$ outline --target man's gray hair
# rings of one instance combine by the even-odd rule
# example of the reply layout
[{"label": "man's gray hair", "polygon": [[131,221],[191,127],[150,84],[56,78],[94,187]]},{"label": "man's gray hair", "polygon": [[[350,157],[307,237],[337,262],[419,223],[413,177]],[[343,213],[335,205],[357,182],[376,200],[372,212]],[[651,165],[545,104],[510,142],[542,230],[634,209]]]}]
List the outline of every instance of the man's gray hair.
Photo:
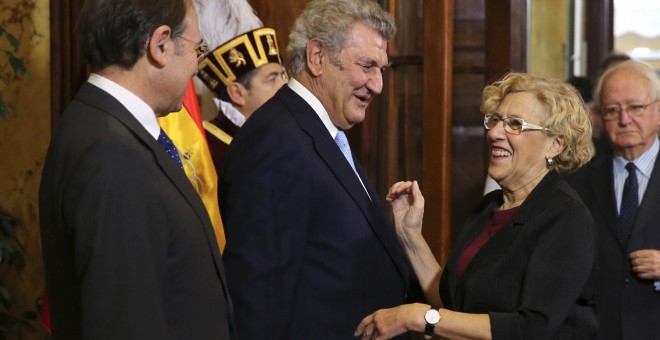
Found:
[{"label": "man's gray hair", "polygon": [[329,51],[331,60],[344,48],[349,34],[355,24],[359,22],[372,29],[385,39],[390,40],[396,32],[394,20],[390,14],[381,8],[379,4],[372,0],[312,0],[306,6],[301,15],[297,18],[289,38],[287,50],[290,61],[290,71],[294,77],[302,73],[306,65],[306,48],[309,41],[315,39],[319,41],[323,47]]},{"label": "man's gray hair", "polygon": [[606,69],[598,80],[598,81],[594,90],[593,100],[598,107],[602,107],[602,87],[607,78],[615,72],[624,69],[633,70],[641,74],[649,80],[649,90],[653,100],[655,101],[660,100],[660,80],[654,68],[645,62],[638,60],[631,59],[631,60],[622,61]]}]

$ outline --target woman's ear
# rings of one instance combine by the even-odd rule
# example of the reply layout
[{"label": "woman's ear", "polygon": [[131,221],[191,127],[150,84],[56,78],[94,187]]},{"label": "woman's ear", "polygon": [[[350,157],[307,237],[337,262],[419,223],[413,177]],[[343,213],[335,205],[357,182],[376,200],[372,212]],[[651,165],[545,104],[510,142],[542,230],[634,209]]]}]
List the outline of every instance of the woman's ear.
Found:
[{"label": "woman's ear", "polygon": [[167,60],[168,54],[172,54],[174,48],[172,38],[172,31],[170,27],[166,25],[162,25],[157,28],[156,29],[149,38],[147,45],[146,52],[148,59],[152,60],[155,64],[161,67],[165,66]]},{"label": "woman's ear", "polygon": [[306,57],[307,65],[313,77],[320,76],[322,73],[323,53],[323,49],[321,44],[317,39],[313,39],[308,42],[306,49]]},{"label": "woman's ear", "polygon": [[548,151],[549,155],[549,158],[553,158],[559,155],[565,148],[565,141],[563,137],[561,136],[556,136],[552,141],[552,143]]},{"label": "woman's ear", "polygon": [[247,91],[243,85],[237,82],[230,82],[226,87],[227,94],[234,105],[240,107],[244,107],[246,104]]}]

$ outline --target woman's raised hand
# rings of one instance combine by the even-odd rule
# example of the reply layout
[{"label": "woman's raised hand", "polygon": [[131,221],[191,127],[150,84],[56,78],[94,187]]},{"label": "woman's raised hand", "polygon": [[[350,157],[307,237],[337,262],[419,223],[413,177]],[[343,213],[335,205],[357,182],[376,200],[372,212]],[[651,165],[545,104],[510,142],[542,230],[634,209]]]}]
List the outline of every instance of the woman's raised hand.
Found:
[{"label": "woman's raised hand", "polygon": [[424,200],[417,181],[404,181],[393,184],[387,195],[386,199],[392,206],[394,217],[394,221],[399,237],[404,237],[412,234],[421,233],[424,210]]}]

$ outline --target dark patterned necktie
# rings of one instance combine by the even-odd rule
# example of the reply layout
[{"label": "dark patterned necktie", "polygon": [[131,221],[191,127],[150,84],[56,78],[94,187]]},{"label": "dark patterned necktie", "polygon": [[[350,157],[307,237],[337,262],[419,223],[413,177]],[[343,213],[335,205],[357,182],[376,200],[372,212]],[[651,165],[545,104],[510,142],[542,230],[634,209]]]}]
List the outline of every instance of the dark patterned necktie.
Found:
[{"label": "dark patterned necktie", "polygon": [[623,241],[627,242],[632,230],[634,224],[639,202],[638,197],[638,183],[636,173],[636,167],[634,163],[630,162],[625,166],[628,172],[628,176],[624,184],[620,209],[619,222]]},{"label": "dark patterned necktie", "polygon": [[183,169],[182,161],[181,160],[178,151],[176,147],[171,140],[161,128],[157,141],[161,144],[161,145],[168,153],[171,157],[178,165],[179,167]]}]

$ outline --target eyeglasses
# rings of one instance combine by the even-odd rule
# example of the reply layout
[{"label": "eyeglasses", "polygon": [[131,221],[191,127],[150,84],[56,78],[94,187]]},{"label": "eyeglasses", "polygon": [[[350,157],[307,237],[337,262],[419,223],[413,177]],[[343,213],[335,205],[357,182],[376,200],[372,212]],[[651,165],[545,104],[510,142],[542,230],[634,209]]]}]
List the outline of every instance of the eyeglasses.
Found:
[{"label": "eyeglasses", "polygon": [[527,130],[531,131],[536,130],[549,131],[549,129],[536,125],[529,123],[524,120],[520,118],[515,117],[511,117],[503,118],[498,115],[494,114],[486,114],[484,117],[484,127],[488,130],[494,128],[501,120],[503,123],[504,129],[506,133],[518,135]]},{"label": "eyeglasses", "polygon": [[187,38],[181,35],[176,35],[180,38],[184,40],[192,43],[196,45],[197,47],[195,51],[198,59],[198,62],[202,60],[209,51],[209,46],[204,42],[203,38],[201,41],[195,41]]},{"label": "eyeglasses", "polygon": [[641,105],[639,104],[632,104],[627,106],[611,105],[605,106],[601,111],[603,119],[608,120],[618,120],[622,112],[627,112],[630,116],[634,117],[638,117],[642,115],[648,107],[656,102],[656,101],[649,102],[651,103]]}]

